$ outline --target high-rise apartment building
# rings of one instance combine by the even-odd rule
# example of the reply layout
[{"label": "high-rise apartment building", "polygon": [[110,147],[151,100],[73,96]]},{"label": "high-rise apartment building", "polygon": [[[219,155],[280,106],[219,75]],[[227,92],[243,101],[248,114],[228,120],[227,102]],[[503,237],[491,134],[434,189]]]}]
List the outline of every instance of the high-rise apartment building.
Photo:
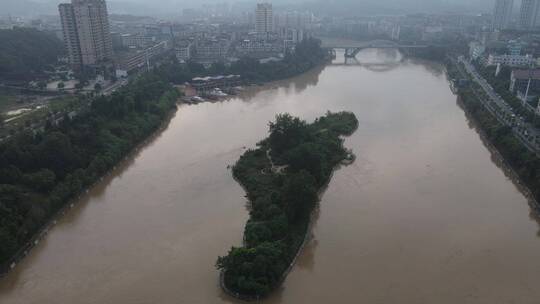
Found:
[{"label": "high-rise apartment building", "polygon": [[268,3],[258,3],[257,6],[255,15],[255,25],[257,33],[268,33],[274,31],[273,22],[274,20],[273,15],[272,4]]},{"label": "high-rise apartment building", "polygon": [[511,20],[512,11],[514,0],[496,0],[494,9],[493,18],[493,22],[492,26],[494,30],[500,30],[508,28]]},{"label": "high-rise apartment building", "polygon": [[274,30],[276,31],[280,28],[289,28],[302,29],[306,30],[312,28],[314,18],[313,13],[309,12],[302,12],[291,11],[287,12],[278,14],[274,14]]},{"label": "high-rise apartment building", "polygon": [[540,0],[522,0],[521,6],[520,17],[520,27],[523,29],[529,29],[533,28],[537,26],[539,21],[538,18],[540,7]]},{"label": "high-rise apartment building", "polygon": [[64,43],[68,57],[69,63],[73,66],[80,66],[82,63],[80,47],[78,36],[75,16],[73,8],[71,4],[64,3],[59,5],[59,10],[60,14],[63,33],[63,37]]},{"label": "high-rise apartment building", "polygon": [[113,51],[108,18],[107,8],[105,0],[72,0],[71,3],[60,4],[59,9],[63,31],[64,40],[70,63],[74,68],[79,68],[83,66],[91,66],[113,58]]}]

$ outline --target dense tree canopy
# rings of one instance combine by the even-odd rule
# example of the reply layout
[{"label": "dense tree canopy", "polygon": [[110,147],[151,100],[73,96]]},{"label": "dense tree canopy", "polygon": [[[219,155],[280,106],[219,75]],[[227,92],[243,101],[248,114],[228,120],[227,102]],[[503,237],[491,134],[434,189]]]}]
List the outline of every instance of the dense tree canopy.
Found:
[{"label": "dense tree canopy", "polygon": [[146,74],[119,91],[108,97],[102,96],[93,100],[90,108],[80,113],[72,120],[66,117],[59,125],[49,124],[46,130],[36,134],[29,132],[21,134],[0,144],[0,265],[5,267],[7,262],[53,214],[84,189],[96,181],[126,155],[137,144],[158,128],[170,111],[175,106],[177,94],[175,89],[155,75]]},{"label": "dense tree canopy", "polygon": [[51,68],[51,65],[55,64],[59,56],[63,55],[64,49],[62,42],[52,34],[28,28],[15,28],[11,30],[0,30],[0,79],[31,79],[27,77],[36,76],[28,74],[40,73],[44,70]]}]

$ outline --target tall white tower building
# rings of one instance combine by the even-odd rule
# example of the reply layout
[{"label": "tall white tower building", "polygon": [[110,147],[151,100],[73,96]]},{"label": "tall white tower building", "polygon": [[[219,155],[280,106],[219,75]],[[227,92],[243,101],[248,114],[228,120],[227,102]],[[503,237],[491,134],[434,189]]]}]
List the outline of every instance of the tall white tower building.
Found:
[{"label": "tall white tower building", "polygon": [[255,28],[257,33],[266,33],[273,32],[274,28],[273,24],[274,20],[273,15],[272,4],[268,3],[258,3],[255,14]]}]

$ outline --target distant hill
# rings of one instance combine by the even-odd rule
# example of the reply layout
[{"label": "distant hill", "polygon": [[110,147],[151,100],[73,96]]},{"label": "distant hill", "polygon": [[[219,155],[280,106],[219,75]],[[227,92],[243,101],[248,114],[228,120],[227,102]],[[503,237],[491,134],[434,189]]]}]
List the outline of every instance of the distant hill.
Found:
[{"label": "distant hill", "polygon": [[33,29],[23,28],[16,28],[12,30],[0,30],[0,79],[9,79],[14,80],[25,79],[29,79],[36,73],[40,73],[49,66],[57,61],[58,57],[63,54],[64,49],[63,44],[56,36]]}]

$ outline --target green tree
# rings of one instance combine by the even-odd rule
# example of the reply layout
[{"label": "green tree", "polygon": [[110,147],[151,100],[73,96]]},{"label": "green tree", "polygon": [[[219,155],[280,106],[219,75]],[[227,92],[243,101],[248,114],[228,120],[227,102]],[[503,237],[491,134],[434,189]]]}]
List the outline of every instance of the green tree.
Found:
[{"label": "green tree", "polygon": [[37,87],[41,90],[44,90],[45,89],[47,85],[46,82],[42,81],[40,81],[37,83]]},{"label": "green tree", "polygon": [[56,176],[54,172],[48,169],[42,169],[39,171],[34,173],[28,174],[24,176],[25,183],[29,186],[37,190],[38,191],[45,192],[49,191],[55,186]]},{"label": "green tree", "polygon": [[276,118],[275,122],[270,122],[269,125],[270,132],[269,141],[273,152],[280,154],[284,151],[290,149],[299,144],[299,142],[307,136],[307,130],[305,121],[303,121],[296,117],[292,117],[290,114],[278,114]]},{"label": "green tree", "polygon": [[308,172],[304,170],[293,174],[287,180],[283,190],[283,201],[289,222],[295,222],[309,215],[314,205],[318,198],[317,195],[316,182],[314,177]]},{"label": "green tree", "polygon": [[64,51],[64,47],[62,43],[55,35],[34,29],[28,28],[15,28],[11,29],[0,30],[0,61],[0,78],[14,80],[30,80],[36,77],[36,74],[41,74],[51,66],[57,62],[57,58],[62,55]]},{"label": "green tree", "polygon": [[227,68],[223,62],[216,62],[212,64],[209,70],[210,73],[215,75],[222,74],[226,73]]},{"label": "green tree", "polygon": [[318,183],[322,181],[324,177],[323,170],[326,166],[324,153],[320,149],[320,145],[312,143],[303,143],[287,151],[284,156],[288,164],[290,169],[294,172],[298,172],[304,170],[310,173],[316,179]]}]

